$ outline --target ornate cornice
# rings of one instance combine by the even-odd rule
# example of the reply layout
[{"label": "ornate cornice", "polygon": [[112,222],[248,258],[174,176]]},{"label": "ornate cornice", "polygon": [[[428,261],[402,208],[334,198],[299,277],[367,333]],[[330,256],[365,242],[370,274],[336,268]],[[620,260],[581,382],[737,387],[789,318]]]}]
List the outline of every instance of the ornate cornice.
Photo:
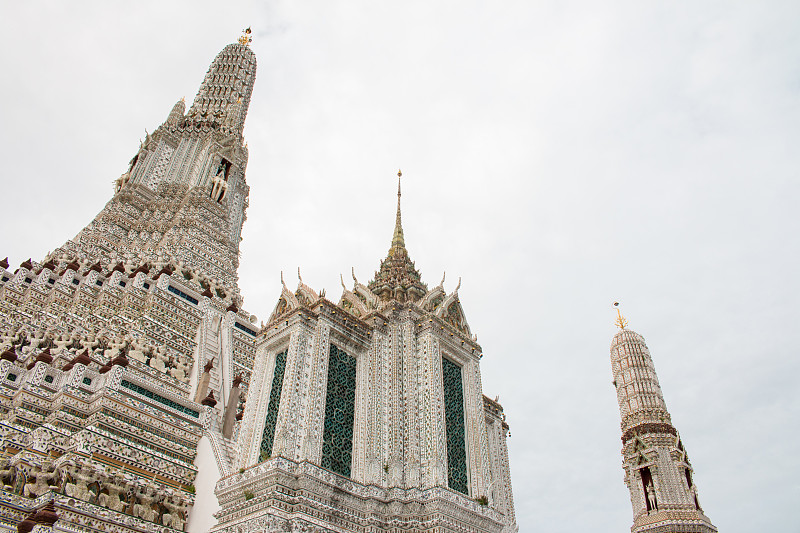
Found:
[{"label": "ornate cornice", "polygon": [[634,437],[649,434],[668,434],[677,436],[677,431],[671,424],[661,423],[643,423],[630,428],[622,435],[621,439],[624,444]]}]

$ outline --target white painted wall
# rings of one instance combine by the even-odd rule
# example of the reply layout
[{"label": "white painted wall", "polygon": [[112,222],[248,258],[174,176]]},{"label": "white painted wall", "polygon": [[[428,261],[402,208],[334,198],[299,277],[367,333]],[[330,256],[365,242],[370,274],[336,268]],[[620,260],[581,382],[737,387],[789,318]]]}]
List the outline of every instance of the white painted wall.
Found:
[{"label": "white painted wall", "polygon": [[195,464],[199,470],[195,481],[196,497],[195,503],[188,517],[186,531],[190,533],[206,533],[217,523],[212,515],[221,509],[214,491],[215,485],[222,475],[219,471],[211,444],[207,436],[203,436],[198,444]]}]

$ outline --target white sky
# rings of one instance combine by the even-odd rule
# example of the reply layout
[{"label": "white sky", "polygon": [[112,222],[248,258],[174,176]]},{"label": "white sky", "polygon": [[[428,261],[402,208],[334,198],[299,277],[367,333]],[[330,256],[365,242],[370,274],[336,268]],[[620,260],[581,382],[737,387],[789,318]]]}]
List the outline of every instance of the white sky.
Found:
[{"label": "white sky", "polygon": [[460,295],[471,326],[483,346],[483,392],[499,396],[508,414],[513,485],[521,532],[627,531],[633,519],[621,468],[619,419],[607,348],[614,333],[612,301],[620,300],[633,328],[647,338],[673,420],[690,452],[703,508],[722,532],[799,531],[794,511],[800,498],[798,318],[800,289],[798,146],[800,139],[800,3],[788,1],[568,2],[348,2],[345,7],[329,2],[1,2],[0,10],[0,150],[3,230],[0,251],[14,266],[31,256],[37,260],[75,234],[102,208],[145,132],[155,130],[181,95],[190,103],[214,55],[252,25],[259,71],[245,132],[251,153],[247,177],[251,192],[239,271],[246,308],[265,321],[279,296],[281,269],[291,286],[299,265],[306,283],[336,299],[352,265],[361,281],[369,280],[389,248],[394,217],[395,172],[404,169],[403,221],[408,249],[429,286],[437,285],[446,269],[448,291],[463,277]]}]

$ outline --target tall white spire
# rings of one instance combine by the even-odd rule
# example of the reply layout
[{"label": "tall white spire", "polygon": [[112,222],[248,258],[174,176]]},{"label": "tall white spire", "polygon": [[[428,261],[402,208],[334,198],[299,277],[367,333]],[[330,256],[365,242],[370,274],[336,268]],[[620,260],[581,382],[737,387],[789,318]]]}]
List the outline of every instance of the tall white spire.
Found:
[{"label": "tall white spire", "polygon": [[613,338],[610,351],[613,376],[618,399],[621,419],[623,467],[625,471],[625,480],[630,492],[634,521],[631,533],[680,531],[695,533],[710,533],[718,531],[703,513],[692,477],[693,470],[682,442],[668,412],[651,356],[642,336],[627,328],[627,322],[618,310],[617,325],[620,329]]}]

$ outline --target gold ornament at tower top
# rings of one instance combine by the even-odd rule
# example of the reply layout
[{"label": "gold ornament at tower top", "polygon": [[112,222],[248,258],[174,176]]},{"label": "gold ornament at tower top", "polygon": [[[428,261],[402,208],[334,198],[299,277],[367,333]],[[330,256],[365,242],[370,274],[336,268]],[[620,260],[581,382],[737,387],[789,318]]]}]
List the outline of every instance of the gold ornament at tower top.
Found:
[{"label": "gold ornament at tower top", "polygon": [[621,313],[619,307],[619,302],[614,302],[614,307],[616,308],[617,312],[617,319],[615,320],[615,324],[621,329],[625,329],[625,328],[628,324],[628,322]]},{"label": "gold ornament at tower top", "polygon": [[252,40],[251,34],[252,32],[250,27],[249,27],[244,30],[242,35],[238,40],[238,42],[244,45],[248,45]]}]

